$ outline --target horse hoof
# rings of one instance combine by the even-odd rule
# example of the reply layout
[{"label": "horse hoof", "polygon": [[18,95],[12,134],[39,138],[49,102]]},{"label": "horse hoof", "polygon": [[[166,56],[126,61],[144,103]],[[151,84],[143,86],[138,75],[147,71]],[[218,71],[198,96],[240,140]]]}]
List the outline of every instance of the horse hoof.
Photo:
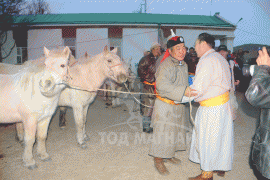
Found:
[{"label": "horse hoof", "polygon": [[30,170],[34,170],[33,169],[37,168],[37,165],[32,165],[28,166],[29,171]]},{"label": "horse hoof", "polygon": [[90,139],[87,135],[84,139],[84,141],[90,141]]},{"label": "horse hoof", "polygon": [[42,161],[47,162],[49,162],[53,160],[49,157],[47,158],[42,160]]},{"label": "horse hoof", "polygon": [[87,149],[88,148],[86,144],[87,143],[84,143],[79,145],[81,149]]}]

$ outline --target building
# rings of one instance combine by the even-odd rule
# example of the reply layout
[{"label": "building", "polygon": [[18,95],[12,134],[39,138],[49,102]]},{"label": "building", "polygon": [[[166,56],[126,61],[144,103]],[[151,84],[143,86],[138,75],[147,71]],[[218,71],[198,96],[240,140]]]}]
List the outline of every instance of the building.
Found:
[{"label": "building", "polygon": [[142,58],[144,51],[149,50],[151,46],[154,42],[164,43],[170,34],[170,29],[173,29],[176,34],[183,36],[187,47],[193,47],[196,39],[200,33],[205,32],[212,34],[215,38],[220,40],[220,44],[225,44],[231,52],[233,48],[234,32],[237,26],[223,19],[217,12],[214,16],[186,15],[162,14],[126,13],[83,13],[79,14],[56,14],[36,15],[20,16],[14,17],[14,22],[12,27],[12,31],[8,32],[9,36],[9,46],[4,48],[10,49],[12,42],[16,42],[16,46],[10,56],[3,61],[7,63],[20,63],[27,59],[35,59],[43,54],[43,47],[45,46],[49,49],[59,46],[69,46],[76,58],[83,56],[86,52],[91,55],[99,54],[107,44],[112,48],[117,47],[119,50],[118,55],[126,61],[131,62],[133,71],[135,71],[135,65]]}]

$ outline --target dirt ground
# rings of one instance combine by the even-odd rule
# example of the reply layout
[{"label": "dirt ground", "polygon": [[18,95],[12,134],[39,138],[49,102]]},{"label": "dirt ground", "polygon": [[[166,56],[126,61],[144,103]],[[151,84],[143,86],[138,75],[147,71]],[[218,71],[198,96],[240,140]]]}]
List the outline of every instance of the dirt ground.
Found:
[{"label": "dirt ground", "polygon": [[[48,162],[42,162],[36,155],[36,147],[34,146],[34,155],[38,168],[30,170],[23,166],[22,157],[23,148],[15,139],[15,125],[5,125],[0,127],[0,139],[1,147],[0,152],[5,156],[0,161],[1,175],[1,179],[6,180],[14,180],[23,179],[27,180],[34,179],[71,179],[78,180],[83,179],[114,180],[119,179],[123,180],[130,179],[140,180],[145,179],[158,180],[162,179],[175,180],[175,179],[184,180],[201,172],[200,166],[188,160],[189,150],[176,153],[176,157],[182,160],[182,164],[178,166],[170,164],[165,164],[170,172],[169,176],[162,176],[158,174],[154,167],[153,158],[148,155],[149,146],[148,139],[150,135],[142,132],[139,122],[131,125],[126,123],[130,115],[126,104],[116,108],[105,108],[105,102],[98,97],[90,107],[87,116],[86,131],[90,138],[87,143],[88,149],[81,149],[77,144],[75,136],[75,128],[72,109],[68,109],[67,115],[68,119],[67,127],[62,130],[58,127],[59,110],[57,110],[50,124],[46,143],[47,151],[50,155],[52,160]],[[227,173],[224,178],[214,175],[214,179],[219,180],[255,180],[257,179],[249,165],[249,159],[250,147],[255,130],[256,122],[259,116],[259,110],[250,106],[246,101],[243,93],[237,93],[238,101],[240,105],[238,118],[235,122],[235,145],[233,170]],[[135,141],[139,134],[141,137],[145,135],[146,141]],[[193,115],[195,115],[197,106],[194,106]]]}]

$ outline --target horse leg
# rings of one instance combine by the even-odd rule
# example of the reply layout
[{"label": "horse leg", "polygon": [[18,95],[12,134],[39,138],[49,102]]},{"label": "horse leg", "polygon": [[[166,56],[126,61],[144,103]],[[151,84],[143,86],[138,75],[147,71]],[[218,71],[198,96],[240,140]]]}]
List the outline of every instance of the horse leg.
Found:
[{"label": "horse leg", "polygon": [[64,128],[66,127],[66,121],[65,117],[67,109],[67,107],[60,107],[60,111],[59,122],[59,127],[63,129]]},{"label": "horse leg", "polygon": [[[106,98],[107,96],[106,101],[106,107],[108,107],[112,105],[112,92],[108,91],[104,91],[106,92]],[[111,85],[110,87],[107,83],[105,87],[106,87],[106,90],[111,90]]]},{"label": "horse leg", "polygon": [[25,164],[26,167],[28,167],[28,169],[33,169],[37,167],[35,163],[35,161],[33,157],[33,145],[35,141],[35,137],[37,128],[36,119],[32,117],[31,117],[25,122],[24,127],[25,132],[24,135],[24,144],[25,144],[23,156],[23,160]]},{"label": "horse leg", "polygon": [[16,123],[16,140],[18,140],[22,145],[23,143],[23,142],[24,138],[23,140],[24,134],[23,123]]},{"label": "horse leg", "polygon": [[87,147],[84,141],[84,120],[83,115],[84,117],[83,107],[73,107],[74,116],[76,127],[77,133],[76,135],[77,141],[81,148],[87,148]]},{"label": "horse leg", "polygon": [[89,141],[90,139],[88,135],[86,134],[85,125],[86,127],[87,114],[89,106],[89,104],[85,106],[83,110],[83,116],[84,114],[83,119],[83,127],[84,141]]},{"label": "horse leg", "polygon": [[49,123],[51,119],[51,117],[46,118],[46,119],[39,122],[38,121],[37,128],[37,152],[41,160],[46,161],[47,161],[51,160],[48,153],[46,151],[46,147],[45,143],[47,136],[47,134]]}]

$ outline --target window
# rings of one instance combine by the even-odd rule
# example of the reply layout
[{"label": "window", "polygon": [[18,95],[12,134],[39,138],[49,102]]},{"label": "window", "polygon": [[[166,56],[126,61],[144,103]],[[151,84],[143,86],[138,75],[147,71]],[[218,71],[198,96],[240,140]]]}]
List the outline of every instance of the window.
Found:
[{"label": "window", "polygon": [[76,57],[76,50],[75,52],[76,48],[76,28],[70,27],[64,27],[62,30],[62,36],[64,43],[63,41],[64,46],[68,46],[69,47],[71,51],[73,56]]},{"label": "window", "polygon": [[112,49],[117,48],[117,54],[121,59],[122,55],[122,49],[121,51],[122,45],[122,38],[109,38],[110,48],[110,50],[114,50]]},{"label": "window", "polygon": [[17,64],[21,64],[25,62],[27,59],[27,48],[25,47],[17,47]]},{"label": "window", "polygon": [[63,38],[64,42],[64,46],[68,46],[69,47],[71,51],[73,56],[76,57],[76,51],[75,53],[76,45],[76,38]]},{"label": "window", "polygon": [[121,27],[113,26],[108,28],[108,35],[110,46],[110,50],[111,50],[117,47],[117,54],[121,59],[122,57],[122,29]]}]

